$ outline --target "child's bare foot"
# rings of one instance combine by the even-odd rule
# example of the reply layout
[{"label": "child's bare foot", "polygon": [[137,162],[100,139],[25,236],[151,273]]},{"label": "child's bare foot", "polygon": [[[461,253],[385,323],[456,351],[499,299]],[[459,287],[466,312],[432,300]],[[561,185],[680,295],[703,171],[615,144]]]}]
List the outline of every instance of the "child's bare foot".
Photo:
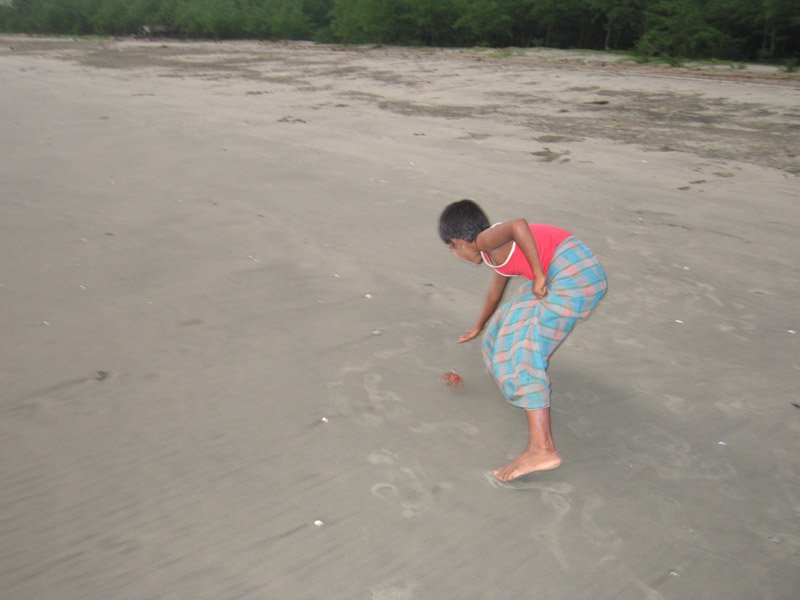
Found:
[{"label": "child's bare foot", "polygon": [[561,463],[561,459],[558,453],[554,452],[550,453],[536,453],[528,451],[524,451],[507,464],[493,471],[494,476],[501,481],[509,481],[530,473],[541,471],[553,470],[559,467]]}]

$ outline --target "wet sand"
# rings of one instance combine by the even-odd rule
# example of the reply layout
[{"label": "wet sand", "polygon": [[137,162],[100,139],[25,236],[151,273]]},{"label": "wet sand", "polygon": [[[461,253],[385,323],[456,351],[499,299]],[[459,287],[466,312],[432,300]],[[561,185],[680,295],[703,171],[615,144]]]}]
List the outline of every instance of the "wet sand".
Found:
[{"label": "wet sand", "polygon": [[[635,65],[608,55],[570,52],[349,48],[293,43],[73,40],[0,36],[0,182],[0,335],[0,598],[14,600],[242,598],[407,600],[480,599],[795,599],[800,585],[800,322],[796,305],[800,281],[800,78],[769,67]],[[592,318],[580,324],[552,359],[553,423],[564,466],[505,486],[486,475],[521,449],[525,435],[523,415],[505,403],[481,362],[479,346],[454,343],[476,316],[490,272],[457,263],[436,236],[435,221],[445,203],[465,197],[478,199],[496,221],[520,216],[569,228],[595,250],[609,273],[610,291]],[[462,390],[450,390],[439,377],[452,368],[465,377]]]}]

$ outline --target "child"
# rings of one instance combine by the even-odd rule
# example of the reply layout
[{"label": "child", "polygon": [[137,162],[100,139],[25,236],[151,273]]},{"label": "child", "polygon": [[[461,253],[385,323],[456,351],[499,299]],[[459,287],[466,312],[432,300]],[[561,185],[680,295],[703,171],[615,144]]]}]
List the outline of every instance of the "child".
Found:
[{"label": "child", "polygon": [[[533,472],[555,469],[562,463],[553,441],[550,418],[550,382],[547,373],[549,358],[579,319],[587,317],[605,294],[607,285],[605,272],[590,250],[568,232],[550,225],[530,224],[520,219],[490,226],[487,216],[477,204],[470,200],[462,200],[446,206],[439,219],[439,235],[457,257],[477,265],[483,262],[496,272],[476,322],[458,341],[462,343],[477,337],[486,325],[482,348],[484,360],[508,402],[525,410],[529,436],[527,448],[507,464],[492,471],[497,480],[508,481]],[[527,280],[507,303],[497,309],[510,276],[521,276]]]}]

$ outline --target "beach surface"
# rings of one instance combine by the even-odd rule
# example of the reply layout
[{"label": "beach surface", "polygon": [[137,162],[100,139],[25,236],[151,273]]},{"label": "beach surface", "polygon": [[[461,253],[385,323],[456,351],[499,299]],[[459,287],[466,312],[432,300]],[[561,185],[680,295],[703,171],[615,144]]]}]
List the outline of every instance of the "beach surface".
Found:
[{"label": "beach surface", "polygon": [[[0,598],[7,600],[283,599],[796,600],[800,582],[800,77],[777,68],[733,65],[638,65],[610,55],[538,50],[350,48],[299,43],[1,37],[0,42],[0,383]],[[523,448],[526,434],[523,414],[505,403],[482,362],[479,343],[454,342],[473,323],[490,280],[490,271],[458,262],[436,236],[436,219],[446,203],[467,197],[480,201],[493,221],[522,217],[567,228],[594,249],[609,274],[609,295],[552,357],[553,425],[563,467],[501,486],[489,473]],[[453,368],[465,379],[461,389],[446,387],[440,376]]]}]

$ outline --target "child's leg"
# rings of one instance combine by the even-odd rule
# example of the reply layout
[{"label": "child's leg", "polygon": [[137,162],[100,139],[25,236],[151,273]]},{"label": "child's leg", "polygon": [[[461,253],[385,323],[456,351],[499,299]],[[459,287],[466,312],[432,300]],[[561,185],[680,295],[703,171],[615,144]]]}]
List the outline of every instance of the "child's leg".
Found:
[{"label": "child's leg", "polygon": [[525,410],[528,428],[528,444],[525,450],[507,464],[493,471],[496,478],[501,481],[507,481],[530,473],[555,469],[561,464],[561,459],[556,450],[552,434],[549,406],[541,409],[531,409]]},{"label": "child's leg", "polygon": [[548,296],[541,301],[535,298],[527,286],[522,286],[515,296],[495,314],[485,333],[483,347],[484,358],[503,394],[510,403],[526,410],[529,437],[526,449],[510,462],[493,472],[499,480],[506,481],[529,473],[557,468],[561,461],[553,441],[550,419],[550,382],[547,372],[550,357],[574,326],[578,319],[587,317],[605,293],[606,287],[605,273],[590,251],[576,240],[571,239],[562,245],[551,263]]},{"label": "child's leg", "polygon": [[484,357],[502,392],[510,403],[525,410],[528,429],[528,440],[525,450],[507,464],[492,472],[498,480],[507,481],[533,472],[556,469],[562,461],[556,450],[552,434],[550,416],[550,381],[547,371],[550,356],[571,330],[577,319],[562,316],[548,309],[528,291],[527,287],[520,290],[508,305],[502,307],[486,331],[483,346]]}]

